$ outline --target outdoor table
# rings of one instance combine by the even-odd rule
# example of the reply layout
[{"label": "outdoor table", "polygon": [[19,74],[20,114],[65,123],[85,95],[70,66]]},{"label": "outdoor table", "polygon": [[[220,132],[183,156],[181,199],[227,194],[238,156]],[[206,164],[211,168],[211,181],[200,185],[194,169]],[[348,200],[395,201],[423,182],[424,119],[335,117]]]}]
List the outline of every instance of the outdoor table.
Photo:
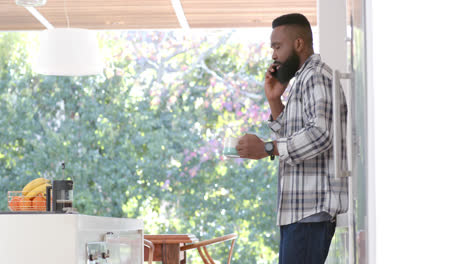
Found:
[{"label": "outdoor table", "polygon": [[[153,256],[153,261],[160,261],[164,264],[186,264],[186,252],[180,250],[181,247],[187,244],[198,242],[198,238],[193,235],[189,234],[161,234],[159,235],[145,235],[144,238],[150,241],[154,244],[155,248]],[[145,252],[144,250],[145,257],[145,261],[148,257],[148,248],[145,247]]]}]

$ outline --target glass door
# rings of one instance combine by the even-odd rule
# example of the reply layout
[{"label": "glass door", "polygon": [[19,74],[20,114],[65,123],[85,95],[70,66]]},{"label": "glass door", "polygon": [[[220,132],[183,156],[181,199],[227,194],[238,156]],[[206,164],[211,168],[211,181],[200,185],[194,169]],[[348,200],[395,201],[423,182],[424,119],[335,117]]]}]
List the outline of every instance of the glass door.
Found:
[{"label": "glass door", "polygon": [[368,166],[367,153],[368,145],[367,100],[366,51],[366,41],[365,0],[348,0],[347,5],[347,20],[349,31],[349,60],[352,74],[353,74],[351,91],[353,103],[352,129],[351,130],[353,142],[352,179],[353,184],[352,197],[352,201],[354,208],[354,221],[353,225],[354,231],[354,263],[364,264],[368,263],[368,206]]},{"label": "glass door", "polygon": [[[366,47],[365,0],[346,0],[346,34],[347,72],[351,75],[346,93],[348,102],[348,109],[350,113],[348,121],[349,126],[348,139],[350,138],[348,155],[351,171],[351,176],[349,182],[349,206],[346,222],[342,225],[338,225],[330,250],[326,264],[368,264],[368,256],[368,168],[367,151],[368,145],[367,124],[367,99],[366,66]],[[343,83],[347,80],[340,80]]]}]

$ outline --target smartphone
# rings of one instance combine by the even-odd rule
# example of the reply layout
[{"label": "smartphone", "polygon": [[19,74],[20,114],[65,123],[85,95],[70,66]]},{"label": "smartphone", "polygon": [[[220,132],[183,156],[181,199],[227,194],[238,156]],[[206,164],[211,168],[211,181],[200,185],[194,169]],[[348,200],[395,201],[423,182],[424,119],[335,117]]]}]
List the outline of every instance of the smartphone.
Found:
[{"label": "smartphone", "polygon": [[273,77],[276,78],[277,78],[278,69],[277,71],[277,69],[279,65],[277,64],[273,64],[273,66],[275,70],[274,72],[270,72]]}]

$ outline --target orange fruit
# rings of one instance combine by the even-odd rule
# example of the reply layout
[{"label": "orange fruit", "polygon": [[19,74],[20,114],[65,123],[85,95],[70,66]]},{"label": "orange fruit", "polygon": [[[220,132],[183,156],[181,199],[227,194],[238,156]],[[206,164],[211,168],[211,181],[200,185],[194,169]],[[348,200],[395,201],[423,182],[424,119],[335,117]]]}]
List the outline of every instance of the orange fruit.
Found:
[{"label": "orange fruit", "polygon": [[38,211],[45,211],[46,209],[46,198],[44,196],[40,195],[32,199],[32,206],[33,210]]},{"label": "orange fruit", "polygon": [[32,205],[32,201],[25,197],[22,197],[19,203],[19,211],[32,211],[33,209]]},{"label": "orange fruit", "polygon": [[9,202],[9,206],[12,211],[19,211],[20,204],[21,200],[21,197],[17,196],[14,196]]}]

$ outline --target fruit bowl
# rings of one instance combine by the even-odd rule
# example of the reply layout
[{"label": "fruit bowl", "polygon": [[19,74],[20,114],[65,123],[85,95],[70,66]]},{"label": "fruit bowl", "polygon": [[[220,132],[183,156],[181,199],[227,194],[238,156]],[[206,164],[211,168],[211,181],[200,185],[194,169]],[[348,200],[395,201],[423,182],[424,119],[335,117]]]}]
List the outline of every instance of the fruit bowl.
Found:
[{"label": "fruit bowl", "polygon": [[34,196],[24,196],[22,191],[8,191],[8,208],[12,211],[46,211],[46,196],[41,193]]}]

